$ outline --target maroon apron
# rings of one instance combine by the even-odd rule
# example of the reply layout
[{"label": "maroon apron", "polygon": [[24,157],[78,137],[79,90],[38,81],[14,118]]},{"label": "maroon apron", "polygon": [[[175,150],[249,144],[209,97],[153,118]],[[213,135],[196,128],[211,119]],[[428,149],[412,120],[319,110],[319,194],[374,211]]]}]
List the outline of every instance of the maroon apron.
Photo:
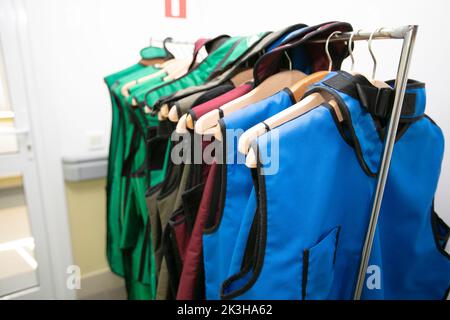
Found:
[{"label": "maroon apron", "polygon": [[207,220],[209,211],[212,204],[211,202],[213,198],[214,184],[216,176],[217,166],[214,162],[210,167],[209,174],[205,184],[203,194],[192,233],[184,253],[184,262],[179,284],[177,296],[177,300],[190,300],[202,298],[204,295],[202,283],[203,278],[201,269],[202,259],[202,239],[203,229]]},{"label": "maroon apron", "polygon": [[[181,252],[180,253],[183,265],[182,271],[178,288],[177,299],[200,299],[204,298],[204,294],[202,258],[202,238],[203,230],[210,212],[218,203],[218,194],[221,190],[215,190],[214,186],[219,184],[216,183],[220,166],[214,162],[210,165],[206,164],[196,165],[193,169],[193,182],[190,190],[194,190],[196,195],[201,189],[202,195],[195,217],[189,217],[185,216],[182,223],[178,224],[177,241]],[[195,107],[188,111],[192,116],[194,121],[205,114],[251,91],[253,87],[253,83],[246,83],[222,95]],[[202,151],[208,146],[210,142],[202,142]],[[189,190],[184,194],[190,196]]]}]

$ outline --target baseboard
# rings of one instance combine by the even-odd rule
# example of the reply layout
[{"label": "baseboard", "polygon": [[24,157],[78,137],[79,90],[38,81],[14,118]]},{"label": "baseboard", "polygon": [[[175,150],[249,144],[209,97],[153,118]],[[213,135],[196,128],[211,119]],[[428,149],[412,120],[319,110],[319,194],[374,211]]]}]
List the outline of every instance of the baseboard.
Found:
[{"label": "baseboard", "polygon": [[86,275],[81,278],[81,289],[77,290],[77,298],[83,300],[119,300],[126,299],[126,294],[125,285],[123,279],[119,277],[114,274],[108,269],[105,269],[90,273]]}]

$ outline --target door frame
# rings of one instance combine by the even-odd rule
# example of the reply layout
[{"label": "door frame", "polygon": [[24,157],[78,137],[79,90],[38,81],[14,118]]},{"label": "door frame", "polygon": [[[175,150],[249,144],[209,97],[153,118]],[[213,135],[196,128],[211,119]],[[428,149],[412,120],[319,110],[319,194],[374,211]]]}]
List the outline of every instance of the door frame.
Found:
[{"label": "door frame", "polygon": [[11,104],[16,117],[15,122],[16,128],[29,130],[27,141],[19,142],[23,164],[23,178],[28,207],[30,225],[36,245],[36,254],[38,262],[38,277],[39,286],[10,295],[9,298],[18,299],[76,299],[76,291],[66,285],[68,277],[67,267],[74,264],[73,259],[70,232],[65,194],[61,152],[58,130],[58,126],[54,125],[58,121],[56,113],[45,104],[36,84],[33,68],[33,43],[27,17],[26,4],[24,0],[1,0],[0,5],[0,43],[2,47]]}]

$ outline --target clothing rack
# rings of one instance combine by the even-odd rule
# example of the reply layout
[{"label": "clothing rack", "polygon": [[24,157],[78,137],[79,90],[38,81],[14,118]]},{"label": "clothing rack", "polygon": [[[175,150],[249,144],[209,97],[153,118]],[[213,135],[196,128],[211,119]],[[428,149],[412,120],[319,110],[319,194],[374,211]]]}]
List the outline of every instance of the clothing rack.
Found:
[{"label": "clothing rack", "polygon": [[[399,63],[394,89],[395,93],[391,116],[389,120],[388,129],[384,144],[383,152],[377,176],[377,184],[375,192],[373,196],[373,204],[367,232],[361,255],[361,259],[357,282],[354,294],[354,300],[360,300],[365,280],[366,273],[372,249],[373,242],[385,187],[388,175],[400,117],[407,84],[409,69],[414,45],[418,29],[418,25],[408,25],[396,28],[383,28],[379,29],[374,32],[360,31],[355,33],[352,38],[352,33],[342,33],[333,35],[328,41],[355,41],[366,40],[403,39],[403,43]],[[318,39],[310,42],[326,42],[328,39]]]}]

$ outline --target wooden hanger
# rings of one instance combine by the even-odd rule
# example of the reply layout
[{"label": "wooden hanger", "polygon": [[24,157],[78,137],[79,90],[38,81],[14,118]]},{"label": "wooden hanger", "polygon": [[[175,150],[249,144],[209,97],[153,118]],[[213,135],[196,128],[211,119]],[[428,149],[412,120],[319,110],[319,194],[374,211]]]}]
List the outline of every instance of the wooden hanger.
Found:
[{"label": "wooden hanger", "polygon": [[[255,168],[257,163],[257,157],[254,149],[249,147],[251,143],[259,136],[267,132],[267,128],[272,129],[277,127],[289,121],[306,113],[325,102],[325,98],[318,93],[314,93],[293,106],[288,108],[255,126],[243,133],[238,142],[238,150],[245,155],[248,152],[246,159],[246,165],[250,168]],[[381,30],[376,30],[370,35],[368,43],[369,51],[372,57],[374,64],[372,76],[371,78],[365,76],[375,87],[382,88],[391,87],[384,82],[374,79],[376,72],[377,62],[372,50],[371,46],[373,34]],[[339,121],[344,120],[335,100],[331,99],[329,103],[335,111]],[[352,33],[349,40],[349,51],[352,62],[351,73],[355,75],[353,71],[354,65],[354,59],[352,49],[352,40],[355,33]],[[330,35],[326,43],[326,50],[330,63],[330,71],[332,62],[328,49],[328,44],[329,40],[336,32]]]},{"label": "wooden hanger", "polygon": [[179,118],[185,113],[186,113],[188,108],[192,107],[192,105],[198,101],[198,99],[204,95],[205,91],[203,90],[198,91],[194,92],[191,90],[190,94],[188,94],[180,98],[174,103],[173,104],[170,110],[169,115],[168,117],[170,121],[174,122],[178,122]]},{"label": "wooden hanger", "polygon": [[[176,127],[176,132],[180,134],[182,134],[188,132],[187,121],[186,121],[188,114],[184,114],[179,120]],[[215,128],[211,128],[207,130],[206,130],[204,134],[205,135],[212,135],[213,133],[213,129]]]},{"label": "wooden hanger", "polygon": [[[325,76],[330,73],[327,71],[318,71],[304,78],[296,83],[289,88],[293,94],[296,101],[300,101],[303,97],[309,86],[313,84],[322,80]],[[251,143],[255,139],[266,132],[266,127],[262,124],[258,124],[243,133],[239,140],[238,149],[242,154],[247,154]],[[282,114],[286,116],[286,121],[282,118],[276,118],[274,123],[274,127],[279,126],[279,122],[283,123],[289,120],[289,116],[292,111],[292,118],[297,117],[298,110],[292,106],[279,113],[278,115]],[[305,103],[305,108],[311,108],[311,102],[312,103],[316,103],[317,106],[324,101],[317,100],[320,99],[316,96],[316,98],[310,102],[310,104],[306,104],[308,102],[312,99],[308,97],[304,100],[308,99]],[[268,120],[276,117],[276,115],[269,119]],[[290,112],[287,110],[291,110]]]},{"label": "wooden hanger", "polygon": [[[253,69],[250,68],[242,71],[237,74],[230,79],[230,80],[236,88],[237,87],[246,82],[253,80]],[[173,122],[177,122],[179,121],[179,117],[178,112],[176,106],[172,106],[169,111],[167,116],[169,120]],[[185,118],[186,124],[186,126],[191,129],[194,129],[194,125],[193,120],[190,114],[188,114],[186,120]],[[162,112],[162,107],[161,110]]]},{"label": "wooden hanger", "polygon": [[300,101],[303,97],[310,86],[320,81],[328,75],[330,73],[327,71],[318,71],[297,82],[289,88],[292,93],[293,93],[295,101]]},{"label": "wooden hanger", "polygon": [[129,88],[130,88],[137,84],[156,77],[164,73],[166,68],[170,67],[170,65],[174,63],[176,59],[171,59],[161,64],[156,64],[153,66],[161,70],[156,72],[140,78],[138,79],[133,80],[127,83],[123,86],[121,90],[121,94],[126,97],[130,96],[129,95]]},{"label": "wooden hanger", "polygon": [[183,62],[182,60],[179,64],[173,65],[172,63],[171,67],[173,67],[169,70],[167,70],[168,75],[162,80],[167,81],[169,81],[177,79],[187,73],[189,65],[188,66],[189,62],[185,60]]},{"label": "wooden hanger", "polygon": [[161,116],[163,118],[167,118],[169,114],[169,107],[167,103],[164,103],[161,107],[159,112],[158,112]]},{"label": "wooden hanger", "polygon": [[[255,168],[257,161],[255,150],[250,147],[252,142],[258,137],[266,132],[275,128],[304,114],[326,102],[325,97],[319,93],[313,93],[292,106],[285,109],[251,128],[243,133],[239,139],[238,144],[238,151],[244,154],[247,154],[246,161],[246,165],[250,168]],[[330,34],[325,44],[325,49],[329,62],[329,67],[328,71],[317,72],[301,80],[292,86],[291,87],[296,101],[302,98],[309,85],[321,80],[332,70],[332,65],[333,61],[329,52],[329,40],[336,34],[342,33],[340,31],[336,31]],[[332,100],[328,102],[334,109],[339,120],[342,121],[343,117],[336,102]]]},{"label": "wooden hanger", "polygon": [[[236,88],[237,87],[247,82],[252,81],[253,81],[253,69],[250,68],[240,72],[234,76],[230,79],[230,80]],[[186,124],[189,129],[194,129],[194,122],[191,115],[189,114],[188,113],[186,120]]]},{"label": "wooden hanger", "polygon": [[176,127],[176,132],[180,134],[187,133],[188,131],[186,127],[186,118],[187,114],[184,114],[179,120]]},{"label": "wooden hanger", "polygon": [[[260,136],[266,133],[268,128],[271,130],[308,112],[326,102],[328,102],[333,108],[336,114],[338,121],[342,121],[343,117],[336,101],[332,99],[330,101],[326,101],[322,95],[318,93],[313,93],[296,104],[280,112],[258,124],[244,132],[239,139],[238,144],[238,151],[244,154],[247,154],[246,161],[246,165],[250,168],[256,168],[256,154],[254,149],[250,147],[252,142],[256,140]],[[372,83],[373,85],[381,88],[389,86],[384,82],[377,80]]]},{"label": "wooden hanger", "polygon": [[[189,61],[185,61],[185,63],[181,64],[178,65],[177,68],[170,72],[168,72],[168,75],[162,80],[165,81],[170,81],[175,80],[185,75],[189,70]],[[168,104],[163,104],[160,109],[159,113],[160,115],[163,119],[167,119],[169,115],[169,108]]]},{"label": "wooden hanger", "polygon": [[161,63],[157,63],[153,65],[156,68],[160,69],[159,71],[129,82],[129,83],[125,84],[123,88],[122,89],[122,94],[128,96],[128,89],[133,86],[139,83],[145,82],[145,81],[158,76],[159,75],[163,74],[164,72],[168,72],[168,70],[172,70],[171,67],[175,64],[177,63],[177,59],[171,59]]},{"label": "wooden hanger", "polygon": [[123,96],[128,97],[129,95],[129,88],[133,87],[134,85],[139,84],[167,73],[168,75],[164,80],[165,82],[167,77],[169,80],[173,77],[178,75],[189,62],[185,60],[177,59],[172,59],[167,61],[160,65],[156,65],[154,66],[161,69],[156,72],[140,78],[127,83],[122,87],[121,92]]},{"label": "wooden hanger", "polygon": [[[328,102],[333,108],[336,113],[338,120],[342,121],[343,118],[336,101],[334,100],[327,101],[320,93],[314,93],[304,99],[295,105],[282,111],[270,118],[265,120],[264,123],[271,129],[275,128],[310,111],[326,102]],[[239,140],[238,148],[240,152],[244,151],[244,143],[241,143],[242,137],[248,141],[254,141],[259,136],[267,132],[266,127],[262,122],[243,133]],[[256,168],[257,162],[256,152],[253,147],[245,150],[244,154],[248,152],[245,163],[248,168]],[[255,136],[248,138],[244,137],[248,131]]]},{"label": "wooden hanger", "polygon": [[151,59],[142,59],[138,62],[141,64],[145,66],[155,66],[157,64],[161,64],[168,61],[162,58],[153,58]]},{"label": "wooden hanger", "polygon": [[[270,92],[270,94],[265,95],[265,97],[253,101],[246,105],[242,105],[237,109],[232,110],[231,108],[232,112],[242,108],[252,103],[262,100],[286,87],[290,87],[294,84],[301,82],[301,81],[308,78],[309,77],[299,71],[298,72],[298,78],[296,81],[292,81],[287,78],[286,78],[284,82],[282,80],[277,82],[276,85],[272,86],[268,92]],[[214,135],[217,140],[222,141],[223,137],[222,136],[222,131],[219,125],[215,125]],[[302,87],[298,87],[294,89],[298,92],[300,92]],[[305,80],[305,84],[309,84],[310,83],[310,81]],[[316,78],[314,77],[311,79],[313,80]],[[313,83],[316,81],[312,81],[311,83]],[[291,71],[286,71],[289,72],[293,72]]]},{"label": "wooden hanger", "polygon": [[224,116],[243,108],[253,103],[257,102],[266,98],[280,90],[286,87],[288,87],[306,77],[305,74],[297,70],[290,70],[288,71],[283,71],[269,77],[258,86],[248,93],[239,98],[227,103],[218,109],[209,112],[196,121],[195,126],[195,131],[200,134],[205,134],[206,131],[214,133],[217,132],[217,128],[211,131],[210,129],[216,127],[220,118],[220,113],[222,112]]},{"label": "wooden hanger", "polygon": [[253,79],[253,69],[251,68],[249,68],[238,73],[230,79],[230,80],[236,88],[237,87],[249,81],[252,81]]},{"label": "wooden hanger", "polygon": [[[186,113],[187,114],[182,115],[178,121],[176,128],[176,132],[182,134],[182,133],[186,133],[188,128],[191,129],[195,128],[194,127],[193,122],[189,123],[189,121],[192,121],[192,116],[191,118],[190,114]],[[216,128],[211,128],[202,133],[205,135],[210,135],[214,133],[214,131],[212,131]]]},{"label": "wooden hanger", "polygon": [[[128,89],[135,85],[157,77],[161,76],[165,73],[169,74],[172,77],[177,78],[187,73],[186,65],[189,64],[189,61],[177,59],[173,59],[162,65],[159,66],[163,68],[157,72],[153,73],[149,75],[136,80],[135,79],[136,83],[132,83],[126,88],[122,88],[122,94],[124,90],[126,90],[124,96],[128,97],[129,93]],[[133,98],[131,102],[132,106],[136,107],[138,104],[137,100]],[[167,77],[162,80],[167,81],[172,79]],[[161,115],[158,116],[163,119]]]},{"label": "wooden hanger", "polygon": [[292,106],[278,113],[258,124],[244,132],[239,139],[238,146],[239,153],[248,154],[252,142],[262,135],[266,133],[268,129],[272,130],[312,110],[326,102],[328,102],[333,108],[336,113],[338,120],[342,121],[343,118],[340,110],[337,104],[334,100],[327,101],[321,93],[313,93]]},{"label": "wooden hanger", "polygon": [[186,121],[188,123],[186,124],[188,128],[193,129],[194,129],[194,122],[192,116],[193,115],[188,114]]},{"label": "wooden hanger", "polygon": [[168,119],[173,122],[178,122],[179,120],[178,112],[176,106],[172,106],[170,109],[168,116]]}]

